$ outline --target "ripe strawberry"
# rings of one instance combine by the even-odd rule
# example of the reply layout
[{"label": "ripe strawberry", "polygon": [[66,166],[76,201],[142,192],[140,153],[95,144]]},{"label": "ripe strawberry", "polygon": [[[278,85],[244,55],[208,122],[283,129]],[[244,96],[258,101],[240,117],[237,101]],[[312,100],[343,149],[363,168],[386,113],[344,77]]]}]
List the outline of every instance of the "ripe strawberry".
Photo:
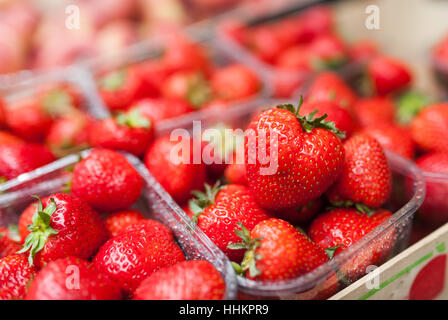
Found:
[{"label": "ripe strawberry", "polygon": [[346,201],[365,205],[369,207],[375,208],[379,207],[386,202],[391,191],[391,172],[385,155],[383,149],[379,143],[373,138],[364,134],[358,134],[349,139],[344,143],[345,155],[345,161],[342,172],[335,184],[331,187],[327,193],[328,199],[336,205]]},{"label": "ripe strawberry", "polygon": [[41,107],[52,116],[62,116],[69,112],[74,108],[79,108],[82,102],[82,97],[79,91],[73,86],[69,84],[65,83],[66,84],[52,84],[52,85],[43,87],[39,92],[36,99],[40,102]]},{"label": "ripe strawberry", "polygon": [[424,221],[432,225],[440,225],[448,221],[448,204],[446,200],[448,192],[448,184],[444,178],[437,178],[434,174],[448,174],[448,152],[442,153],[430,153],[420,157],[416,161],[417,166],[424,171],[426,182],[426,196],[424,202],[418,212],[419,217]]},{"label": "ripe strawberry", "polygon": [[367,73],[374,90],[377,95],[385,95],[399,91],[410,85],[412,81],[412,75],[407,65],[397,59],[385,56],[380,56],[380,55],[373,58],[367,65]]},{"label": "ripe strawberry", "polygon": [[99,92],[104,102],[109,109],[113,111],[127,109],[133,101],[135,99],[140,97],[144,88],[143,83],[144,83],[140,72],[137,68],[130,68],[111,71],[101,76],[99,80],[98,79]]},{"label": "ripe strawberry", "polygon": [[23,173],[28,172],[51,162],[55,159],[52,153],[43,145],[35,143],[17,143],[13,144],[4,144],[0,145],[0,177],[6,178],[7,180],[12,179]]},{"label": "ripe strawberry", "polygon": [[333,101],[349,111],[351,111],[353,105],[357,98],[353,90],[336,74],[330,71],[326,71],[321,73],[314,79],[309,88],[307,94],[307,102],[309,103],[321,101],[326,101],[330,100]]},{"label": "ripe strawberry", "polygon": [[425,108],[415,117],[411,123],[411,133],[414,140],[419,148],[426,151],[443,152],[448,152],[448,145],[446,142],[446,137],[448,134],[448,103],[443,103],[434,104]]},{"label": "ripe strawberry", "polygon": [[333,101],[322,101],[311,103],[304,103],[300,109],[299,114],[303,116],[307,115],[316,110],[318,110],[315,116],[320,117],[326,114],[328,115],[327,120],[334,122],[336,128],[345,133],[346,139],[353,133],[354,129],[354,122],[352,117],[349,112],[345,109],[341,107]]},{"label": "ripe strawberry", "polygon": [[27,286],[36,273],[36,269],[28,264],[26,257],[16,254],[0,259],[0,300],[10,300],[25,299],[26,291]]},{"label": "ripe strawberry", "polygon": [[98,272],[92,263],[77,257],[66,257],[49,262],[48,265],[39,272],[32,282],[26,296],[26,300],[117,300],[121,299],[121,293],[120,288],[116,285],[103,274]]},{"label": "ripe strawberry", "polygon": [[323,70],[330,69],[338,67],[344,63],[347,59],[347,54],[346,50],[345,45],[340,38],[333,34],[325,34],[318,37],[310,44],[309,49],[309,54],[311,58],[311,63],[313,67],[313,70]]},{"label": "ripe strawberry", "polygon": [[[339,254],[362,238],[393,215],[387,210],[380,209],[371,214],[362,213],[352,208],[339,208],[324,213],[314,219],[309,229],[309,236],[315,243],[323,249],[333,249],[335,255]],[[388,255],[393,245],[393,230],[362,251],[354,258],[342,267],[346,277],[351,281],[366,273],[366,268],[371,265],[380,265]]]},{"label": "ripe strawberry", "polygon": [[[336,179],[342,171],[344,160],[344,150],[341,142],[336,134],[341,132],[335,128],[333,122],[325,122],[326,115],[318,118],[313,118],[314,114],[307,116],[298,116],[301,101],[297,109],[290,105],[282,105],[267,110],[259,114],[249,125],[245,145],[246,174],[249,188],[258,204],[266,209],[279,210],[301,206],[323,194]],[[271,159],[264,159],[257,148],[261,149],[265,155],[270,155]],[[265,160],[269,160],[267,164]]]},{"label": "ripe strawberry", "polygon": [[273,213],[276,217],[287,221],[294,225],[307,223],[307,222],[311,221],[314,216],[320,211],[323,206],[323,200],[320,198],[316,198],[308,203],[299,207],[286,209],[281,211],[277,211]]},{"label": "ripe strawberry", "polygon": [[366,127],[362,132],[377,140],[383,148],[389,150],[409,159],[412,159],[414,154],[414,143],[410,134],[409,130],[392,124],[382,123],[384,124],[379,123],[379,124]]},{"label": "ripe strawberry", "polygon": [[145,219],[145,218],[141,212],[134,210],[126,210],[120,211],[108,215],[105,221],[106,226],[111,236],[113,237],[124,231],[128,227],[132,225]]},{"label": "ripe strawberry", "polygon": [[6,113],[6,123],[9,129],[22,138],[29,141],[38,142],[43,140],[52,122],[52,119],[46,111],[42,109],[38,102],[33,98],[29,98],[25,99],[19,100],[10,103]]},{"label": "ripe strawberry", "polygon": [[260,90],[261,84],[256,74],[252,70],[245,66],[240,64],[234,64],[216,70],[212,75],[210,82],[211,88],[213,93],[218,99],[222,99],[226,101],[233,101],[248,98],[254,95]]},{"label": "ripe strawberry", "polygon": [[70,112],[59,118],[54,120],[46,136],[45,142],[55,155],[61,157],[74,152],[79,151],[88,147],[88,136],[93,120],[89,115],[81,111],[72,109]]},{"label": "ripe strawberry", "polygon": [[21,238],[25,240],[21,253],[29,252],[29,261],[30,265],[34,264],[39,267],[42,267],[51,261],[68,256],[74,256],[86,259],[90,258],[107,239],[109,235],[102,218],[83,201],[76,197],[66,194],[56,193],[28,206],[21,214],[19,222],[19,230]]},{"label": "ripe strawberry", "polygon": [[199,260],[186,261],[181,262],[173,266],[162,269],[154,273],[143,281],[137,289],[134,298],[136,300],[220,300],[224,298],[225,290],[225,283],[220,274],[210,262]]},{"label": "ripe strawberry", "polygon": [[160,97],[161,93],[161,86],[168,76],[168,72],[159,59],[153,59],[140,63],[138,66],[146,91],[145,95],[148,97],[155,98]]},{"label": "ripe strawberry", "polygon": [[322,6],[314,6],[308,9],[302,13],[299,17],[302,23],[303,33],[306,34],[306,38],[310,41],[314,40],[317,36],[330,33],[332,30],[334,22],[333,13],[332,9],[330,7],[321,5]]},{"label": "ripe strawberry", "polygon": [[[177,202],[182,204],[190,198],[191,191],[197,189],[201,189],[205,181],[205,166],[202,162],[194,164],[193,151],[194,146],[192,139],[182,139],[180,142],[176,141],[170,141],[170,136],[163,136],[155,140],[145,153],[144,163],[148,169],[155,178],[173,198]],[[181,150],[181,154],[178,152],[172,156],[172,150]]]},{"label": "ripe strawberry", "polygon": [[278,56],[286,49],[288,44],[284,42],[280,32],[278,32],[276,28],[272,26],[261,25],[247,30],[245,38],[245,44],[258,58],[267,63],[273,63]]},{"label": "ripe strawberry", "polygon": [[238,163],[235,161],[235,157],[234,156],[234,161],[225,168],[224,175],[227,181],[232,184],[235,184],[247,186],[246,169],[246,167],[244,163]]},{"label": "ripe strawberry", "polygon": [[23,143],[25,141],[20,138],[9,132],[5,131],[0,131],[0,145],[7,145]]},{"label": "ripe strawberry", "polygon": [[123,289],[127,295],[132,294],[142,281],[156,271],[160,269],[168,267],[185,260],[184,254],[175,242],[171,234],[163,224],[152,220],[150,224],[146,224],[146,226],[133,229],[134,226],[129,226],[130,229],[112,238],[103,245],[98,252],[93,261],[99,272],[106,275]]},{"label": "ripe strawberry", "polygon": [[147,148],[154,133],[154,126],[146,117],[142,117],[138,109],[134,109],[125,113],[120,113],[118,116],[105,119],[95,123],[90,130],[90,144],[94,147],[100,147],[118,150],[122,150],[130,153],[136,156],[140,156]]},{"label": "ripe strawberry", "polygon": [[373,57],[378,54],[379,50],[378,44],[369,39],[362,39],[350,45],[349,51],[350,61],[353,61],[357,63],[361,63],[366,62]]},{"label": "ripe strawberry", "polygon": [[231,245],[230,248],[240,249],[242,248],[247,249],[241,266],[234,265],[237,271],[254,280],[277,281],[295,278],[311,271],[320,265],[328,261],[328,257],[324,250],[320,248],[315,244],[305,235],[296,229],[289,223],[280,219],[273,218],[259,222],[250,233],[242,224],[239,224],[242,230],[235,230],[237,234],[244,242]]},{"label": "ripe strawberry", "polygon": [[269,218],[268,214],[258,206],[250,192],[246,187],[238,185],[226,185],[219,188],[219,183],[212,187],[206,183],[205,188],[205,193],[194,191],[195,198],[189,202],[189,208],[194,215],[193,220],[206,235],[233,261],[240,262],[244,254],[244,250],[234,250],[228,249],[228,245],[239,241],[239,237],[233,232],[237,227],[237,223],[242,223],[248,230],[252,230],[255,225],[261,221]]},{"label": "ripe strawberry", "polygon": [[353,107],[353,111],[355,118],[357,124],[361,127],[366,127],[371,125],[375,125],[384,123],[393,124],[395,117],[396,107],[394,103],[390,98],[386,97],[370,97],[357,100]]},{"label": "ripe strawberry", "polygon": [[125,209],[132,205],[140,196],[143,186],[143,179],[134,167],[128,161],[125,156],[115,151],[104,149],[95,149],[87,157],[74,166],[73,177],[71,185],[72,193],[85,201],[95,209],[103,212],[120,210]]},{"label": "ripe strawberry", "polygon": [[297,73],[304,73],[304,74],[312,72],[313,68],[311,61],[311,56],[309,48],[301,45],[297,45],[289,48],[283,51],[278,57],[275,62],[275,66],[283,70],[288,71],[293,71]]},{"label": "ripe strawberry", "polygon": [[7,228],[0,227],[0,258],[3,258],[9,255],[15,254],[15,253],[21,249],[20,240],[20,236],[18,233],[18,227],[16,226],[11,225]]},{"label": "ripe strawberry", "polygon": [[146,98],[137,101],[130,106],[129,112],[134,112],[134,110],[138,110],[142,116],[153,122],[156,127],[157,123],[164,120],[177,117],[188,113],[194,111],[194,108],[188,103],[182,99],[154,98]]},{"label": "ripe strawberry", "polygon": [[5,107],[5,103],[2,97],[0,95],[0,128],[4,127],[5,125],[6,116]]}]

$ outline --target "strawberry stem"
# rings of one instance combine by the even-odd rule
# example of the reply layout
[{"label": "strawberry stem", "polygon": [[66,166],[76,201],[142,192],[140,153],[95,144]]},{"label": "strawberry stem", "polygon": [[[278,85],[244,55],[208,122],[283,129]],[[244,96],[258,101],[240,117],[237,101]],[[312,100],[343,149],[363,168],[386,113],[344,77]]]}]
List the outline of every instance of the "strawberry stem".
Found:
[{"label": "strawberry stem", "polygon": [[145,128],[147,129],[151,127],[151,122],[145,117],[141,115],[140,109],[136,108],[135,108],[125,113],[120,113],[116,116],[116,120],[117,124],[124,126],[128,126],[132,128]]},{"label": "strawberry stem", "polygon": [[199,215],[208,207],[213,204],[214,204],[216,196],[221,189],[225,186],[220,186],[220,181],[217,181],[213,187],[206,183],[204,185],[205,192],[200,192],[202,191],[195,190],[191,192],[196,198],[190,200],[188,204],[190,209],[194,215],[192,219],[195,224],[197,224]]}]

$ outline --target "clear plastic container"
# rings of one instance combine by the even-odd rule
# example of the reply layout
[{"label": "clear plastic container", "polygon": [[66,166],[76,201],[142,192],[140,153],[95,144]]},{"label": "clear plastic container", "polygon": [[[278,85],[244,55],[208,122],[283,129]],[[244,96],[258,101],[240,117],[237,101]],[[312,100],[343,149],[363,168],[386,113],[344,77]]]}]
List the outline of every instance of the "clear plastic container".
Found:
[{"label": "clear plastic container", "polygon": [[[135,206],[149,218],[153,218],[159,220],[171,229],[178,243],[188,259],[202,259],[207,260],[213,264],[221,274],[226,283],[225,299],[236,299],[237,285],[234,271],[228,259],[205,235],[202,231],[195,228],[191,221],[181,209],[175,204],[171,198],[162,188],[149,173],[143,164],[136,157],[126,154],[128,161],[133,165],[143,178],[145,185],[141,196]],[[74,154],[60,159],[48,165],[22,175],[18,178],[0,185],[0,226],[6,226],[11,223],[17,223],[20,213],[31,203],[35,201],[30,195],[45,196],[62,190],[71,177],[67,169],[89,154],[89,149],[78,154]]]},{"label": "clear plastic container", "polygon": [[448,174],[423,171],[423,175],[426,183],[426,195],[425,200],[419,210],[418,215],[428,224],[436,228],[444,223],[448,222]]},{"label": "clear plastic container", "polygon": [[[275,299],[325,299],[365,274],[360,272],[355,277],[345,281],[338,281],[339,272],[344,270],[356,262],[357,257],[361,257],[377,249],[380,243],[388,243],[391,248],[389,256],[384,259],[391,257],[406,248],[414,214],[423,202],[425,194],[425,186],[423,174],[414,163],[390,152],[386,153],[393,175],[393,191],[389,200],[384,207],[394,213],[392,217],[349,248],[325,264],[305,275],[287,281],[271,282],[252,281],[238,275],[239,298],[244,299],[264,298]],[[250,105],[234,109],[224,114],[216,113],[201,123],[203,128],[222,122],[244,130],[254,114],[270,106],[274,106],[285,101],[277,101],[265,100],[254,102]],[[405,192],[405,184],[411,187],[411,192]],[[191,122],[190,127],[185,125],[184,129],[191,129]]]}]

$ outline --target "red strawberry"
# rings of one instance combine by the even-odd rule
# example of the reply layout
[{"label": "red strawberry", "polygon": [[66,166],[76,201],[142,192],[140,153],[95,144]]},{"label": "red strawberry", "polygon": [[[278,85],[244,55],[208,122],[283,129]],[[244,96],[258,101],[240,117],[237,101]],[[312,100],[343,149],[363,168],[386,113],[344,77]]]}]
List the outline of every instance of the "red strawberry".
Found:
[{"label": "red strawberry", "polygon": [[379,51],[378,44],[369,39],[361,39],[351,45],[349,49],[350,60],[358,63],[362,63],[367,61],[373,57],[378,54]]},{"label": "red strawberry", "polygon": [[[427,223],[434,225],[441,225],[448,221],[448,204],[447,200],[448,188],[448,184],[446,180],[443,176],[448,174],[448,152],[443,153],[430,153],[420,157],[416,161],[417,166],[424,171],[426,182],[426,195],[425,200],[418,212],[420,218]],[[441,174],[443,177],[437,177],[437,174]]]},{"label": "red strawberry", "polygon": [[48,265],[39,272],[32,282],[26,296],[26,300],[117,300],[121,299],[121,293],[120,288],[116,285],[103,274],[98,272],[92,263],[77,257],[67,257],[49,262]]},{"label": "red strawberry", "polygon": [[425,151],[446,152],[448,151],[448,145],[446,142],[446,137],[448,134],[448,103],[438,103],[427,107],[420,112],[413,120],[411,123],[411,134],[418,147]]},{"label": "red strawberry", "polygon": [[[335,133],[340,133],[331,122],[325,122],[325,116],[313,119],[313,113],[307,117],[298,115],[300,104],[297,109],[290,105],[282,105],[267,110],[258,115],[249,125],[246,137],[245,149],[246,173],[248,184],[258,204],[267,209],[279,210],[301,206],[318,197],[325,192],[341,173],[344,161],[344,150],[341,142]],[[271,159],[264,159],[257,148],[263,150],[261,154],[271,155]]]},{"label": "red strawberry", "polygon": [[103,245],[98,252],[93,261],[99,272],[108,276],[128,294],[132,294],[142,281],[156,271],[160,269],[168,267],[185,260],[184,255],[165,226],[153,220],[152,224],[145,227],[137,228],[128,230],[112,238]]},{"label": "red strawberry", "polygon": [[349,111],[351,111],[353,105],[357,98],[353,90],[336,74],[332,72],[328,71],[321,73],[314,79],[309,88],[307,94],[307,102],[327,101],[329,100],[333,101]]},{"label": "red strawberry", "polygon": [[28,206],[20,216],[19,225],[20,238],[25,239],[23,249],[20,251],[24,253],[29,251],[29,261],[30,265],[34,264],[41,267],[54,260],[69,256],[74,256],[86,259],[90,258],[96,251],[107,239],[109,235],[105,226],[104,222],[99,215],[88,206],[85,202],[78,198],[70,195],[60,193],[56,193]]},{"label": "red strawberry", "polygon": [[3,177],[9,180],[14,178],[23,173],[28,172],[51,162],[55,159],[52,153],[43,145],[34,143],[18,143],[9,145],[8,144],[0,145],[0,177]]},{"label": "red strawberry", "polygon": [[88,147],[88,134],[93,121],[93,119],[86,113],[76,110],[71,110],[71,111],[53,122],[46,136],[46,145],[51,149],[53,153],[59,156],[64,156],[71,153],[84,149]]},{"label": "red strawberry", "polygon": [[25,141],[20,138],[9,132],[5,131],[0,131],[0,145],[7,145],[23,143]]},{"label": "red strawberry", "polygon": [[38,94],[37,99],[40,103],[41,107],[45,110],[50,114],[54,116],[62,116],[68,112],[71,112],[71,109],[75,108],[79,108],[82,102],[82,97],[80,93],[74,86],[67,84],[51,84],[53,85],[43,87]]},{"label": "red strawberry", "polygon": [[237,223],[242,223],[248,230],[252,230],[255,225],[261,221],[269,218],[268,214],[258,206],[250,192],[246,187],[238,185],[228,185],[221,187],[217,184],[213,187],[206,185],[205,188],[206,193],[194,192],[196,198],[190,202],[190,209],[194,214],[193,219],[204,233],[233,261],[240,262],[244,254],[244,250],[234,250],[228,249],[228,245],[239,241],[239,237],[233,232],[237,227]]},{"label": "red strawberry", "polygon": [[344,143],[345,155],[345,161],[342,172],[335,184],[331,188],[327,193],[327,197],[334,203],[343,202],[347,200],[355,203],[359,203],[374,208],[380,207],[388,199],[391,189],[391,172],[385,155],[382,147],[375,139],[363,134],[358,134],[349,139]]},{"label": "red strawberry", "polygon": [[250,29],[247,33],[245,38],[247,46],[253,51],[255,55],[263,61],[268,63],[272,63],[287,47],[287,43],[284,42],[280,32],[276,31],[278,30],[272,26],[267,26],[263,25]]},{"label": "red strawberry", "polygon": [[137,101],[130,107],[129,112],[134,112],[134,110],[138,110],[142,116],[146,118],[150,121],[153,121],[156,127],[158,122],[168,119],[177,117],[188,113],[194,111],[193,107],[188,103],[182,99],[155,98],[157,99],[146,98]]},{"label": "red strawberry", "polygon": [[328,114],[327,121],[333,121],[336,128],[345,133],[346,139],[353,133],[354,129],[354,122],[352,117],[349,112],[345,109],[341,107],[333,101],[328,101],[321,101],[313,103],[304,103],[300,109],[299,114],[303,116],[307,115],[316,110],[319,110],[316,114],[317,117],[323,116],[324,114]]},{"label": "red strawberry", "polygon": [[244,163],[237,163],[234,156],[234,158],[233,163],[230,164],[225,168],[224,175],[228,182],[232,184],[235,184],[247,186],[246,169],[246,167]]},{"label": "red strawberry", "polygon": [[340,38],[332,34],[325,34],[318,37],[310,44],[309,49],[309,53],[312,58],[311,63],[314,70],[323,70],[335,68],[343,64],[347,59],[347,54],[346,50],[345,45]]},{"label": "red strawberry", "polygon": [[25,99],[19,100],[10,103],[6,113],[6,124],[13,132],[22,138],[29,141],[38,142],[43,140],[52,122],[52,119],[48,113],[44,110],[41,107],[34,98],[29,98]]},{"label": "red strawberry", "polygon": [[306,223],[312,220],[312,219],[321,209],[323,205],[323,201],[321,198],[317,198],[300,207],[287,209],[273,213],[276,217],[287,221],[295,225],[300,224]]},{"label": "red strawberry", "polygon": [[412,75],[407,65],[397,59],[385,56],[376,56],[367,64],[367,72],[375,93],[379,95],[385,95],[399,91],[409,86],[412,81]]},{"label": "red strawberry", "polygon": [[20,240],[20,235],[18,234],[18,230],[17,226],[12,226],[12,225],[8,228],[4,228],[0,227],[0,258],[3,258],[10,255],[14,254],[21,249]]},{"label": "red strawberry", "polygon": [[333,12],[331,8],[326,6],[314,6],[302,13],[299,17],[302,23],[303,31],[307,36],[308,40],[314,40],[318,35],[327,34],[331,32],[333,27]]},{"label": "red strawberry", "polygon": [[138,172],[128,161],[125,156],[115,151],[104,149],[95,149],[84,159],[75,165],[73,175],[71,186],[72,193],[85,201],[96,210],[103,211],[115,211],[125,209],[132,205],[140,196],[143,186],[143,180]]},{"label": "red strawberry", "polygon": [[4,258],[0,259],[0,300],[9,300],[24,299],[26,294],[26,289],[29,283],[33,278],[37,270],[33,266],[29,266],[27,259],[24,256],[15,254],[16,255],[10,255]]},{"label": "red strawberry", "polygon": [[[390,212],[381,209],[371,214],[362,213],[352,208],[340,208],[329,211],[318,216],[312,223],[309,229],[309,236],[315,243],[323,249],[333,249],[335,255],[339,254],[346,249],[358,241],[386,220],[392,216]],[[381,264],[388,255],[393,245],[393,229],[392,232],[387,232],[385,236],[378,240],[362,251],[354,258],[342,267],[348,279],[353,280],[366,273],[366,268],[371,265],[376,265]]]},{"label": "red strawberry", "polygon": [[4,127],[6,118],[5,105],[5,103],[2,97],[0,95],[0,128],[3,127]]},{"label": "red strawberry", "polygon": [[137,68],[140,70],[140,73],[146,89],[145,96],[155,98],[160,96],[161,92],[161,86],[166,79],[168,75],[166,68],[164,67],[159,59],[152,59],[139,64]]},{"label": "red strawberry", "polygon": [[138,109],[134,109],[125,113],[120,113],[117,117],[105,119],[98,122],[93,125],[90,131],[90,142],[93,147],[101,147],[118,150],[122,150],[130,153],[136,156],[140,156],[146,149],[150,143],[154,132],[154,126],[146,117],[142,117]]},{"label": "red strawberry", "polygon": [[125,211],[120,211],[110,214],[105,220],[106,226],[111,236],[113,237],[124,231],[128,227],[132,225],[145,219],[145,218],[141,212],[134,210],[123,210]]},{"label": "red strawberry", "polygon": [[297,45],[289,48],[283,51],[278,57],[275,62],[276,67],[280,68],[282,70],[286,70],[293,71],[296,73],[308,73],[313,70],[311,62],[311,56],[309,48],[301,45]]},{"label": "red strawberry", "polygon": [[296,229],[286,221],[274,218],[259,222],[250,233],[241,223],[241,230],[236,231],[243,241],[242,243],[230,245],[231,248],[243,248],[247,249],[244,259],[240,267],[235,265],[238,272],[243,273],[247,277],[254,280],[275,281],[292,279],[309,272],[328,261],[328,257],[324,250],[320,248],[315,244],[305,235]]},{"label": "red strawberry", "polygon": [[225,283],[219,272],[215,268],[212,264],[206,261],[197,260],[195,261],[187,261],[181,262],[173,266],[162,269],[154,273],[143,281],[137,289],[134,298],[136,300],[220,300],[224,298],[225,290]]},{"label": "red strawberry", "polygon": [[389,150],[409,159],[412,159],[414,154],[414,143],[411,136],[409,131],[406,129],[392,124],[382,123],[384,124],[379,123],[379,124],[366,127],[362,132],[377,140],[383,148]]},{"label": "red strawberry", "polygon": [[210,82],[212,91],[217,98],[227,101],[241,100],[242,99],[248,98],[256,94],[259,90],[261,86],[260,82],[256,74],[252,70],[245,66],[240,64],[234,64],[216,70],[212,75]]},{"label": "red strawberry", "polygon": [[353,111],[355,118],[357,124],[361,127],[385,123],[393,124],[394,123],[396,108],[394,102],[390,98],[386,97],[372,97],[368,98],[359,99],[353,106]]},{"label": "red strawberry", "polygon": [[109,72],[105,74],[98,80],[99,92],[104,102],[109,109],[113,111],[119,110],[123,110],[129,107],[133,100],[140,97],[141,93],[143,90],[143,80],[140,71],[136,68],[128,68],[126,69],[122,69]]},{"label": "red strawberry", "polygon": [[[169,135],[156,139],[146,152],[144,162],[148,169],[155,178],[176,201],[181,204],[187,201],[190,197],[192,190],[201,189],[205,181],[205,167],[201,159],[199,164],[194,164],[193,151],[194,146],[191,139],[182,139],[180,142],[176,141],[170,141]],[[181,150],[181,154],[176,153],[172,160],[172,149],[177,150]]]}]

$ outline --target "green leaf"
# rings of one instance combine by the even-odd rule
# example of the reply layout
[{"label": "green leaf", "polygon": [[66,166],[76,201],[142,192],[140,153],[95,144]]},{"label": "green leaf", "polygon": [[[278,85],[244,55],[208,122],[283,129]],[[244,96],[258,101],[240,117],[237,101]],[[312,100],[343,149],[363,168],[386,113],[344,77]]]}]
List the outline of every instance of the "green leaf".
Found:
[{"label": "green leaf", "polygon": [[151,121],[147,118],[141,115],[141,110],[138,108],[134,108],[129,111],[125,113],[122,113],[124,112],[118,114],[115,119],[117,123],[118,124],[122,126],[127,126],[133,128],[144,128],[148,129],[151,128]]},{"label": "green leaf", "polygon": [[234,262],[231,262],[232,265],[235,271],[238,275],[243,275],[244,272],[241,266],[238,264]]},{"label": "green leaf", "polygon": [[232,243],[227,246],[228,249],[237,250],[244,249],[248,249],[248,246],[244,243]]},{"label": "green leaf", "polygon": [[397,106],[398,106],[397,110],[396,117],[399,123],[403,124],[407,124],[422,110],[431,103],[431,98],[425,94],[419,92],[413,91],[408,91],[403,94],[397,99]]},{"label": "green leaf", "polygon": [[117,91],[122,86],[126,79],[127,75],[127,74],[126,70],[121,69],[123,70],[119,70],[113,71],[108,73],[99,80],[99,84],[101,88],[102,89],[108,91]]},{"label": "green leaf", "polygon": [[338,248],[344,246],[342,245],[343,244],[331,247],[324,249],[325,252],[329,258],[330,259],[332,259],[333,258],[335,253]]}]

